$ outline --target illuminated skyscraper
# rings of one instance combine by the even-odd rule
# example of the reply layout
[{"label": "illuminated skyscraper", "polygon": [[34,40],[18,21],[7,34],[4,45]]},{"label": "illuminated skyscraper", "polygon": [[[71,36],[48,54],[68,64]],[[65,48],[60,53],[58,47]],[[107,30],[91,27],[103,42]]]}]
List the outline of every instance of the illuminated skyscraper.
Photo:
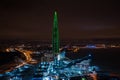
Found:
[{"label": "illuminated skyscraper", "polygon": [[57,12],[55,10],[54,15],[54,20],[53,24],[52,37],[52,51],[55,57],[59,52],[59,34],[58,25]]}]

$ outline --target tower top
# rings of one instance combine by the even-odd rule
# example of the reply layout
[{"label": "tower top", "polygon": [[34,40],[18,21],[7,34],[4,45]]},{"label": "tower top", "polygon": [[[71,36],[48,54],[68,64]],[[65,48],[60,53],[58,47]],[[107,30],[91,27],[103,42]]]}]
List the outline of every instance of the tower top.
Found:
[{"label": "tower top", "polygon": [[57,11],[55,11],[55,15],[57,15]]},{"label": "tower top", "polygon": [[57,24],[57,25],[54,25],[54,27],[58,27],[58,24],[57,15],[57,11],[55,11],[54,14],[54,24]]}]

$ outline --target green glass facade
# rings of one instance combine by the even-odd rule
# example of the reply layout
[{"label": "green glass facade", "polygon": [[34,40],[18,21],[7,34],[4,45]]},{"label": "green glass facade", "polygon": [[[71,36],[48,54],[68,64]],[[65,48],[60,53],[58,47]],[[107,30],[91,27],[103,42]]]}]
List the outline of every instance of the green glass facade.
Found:
[{"label": "green glass facade", "polygon": [[58,25],[57,12],[55,10],[54,15],[53,27],[52,34],[52,51],[55,57],[59,52],[59,34]]}]

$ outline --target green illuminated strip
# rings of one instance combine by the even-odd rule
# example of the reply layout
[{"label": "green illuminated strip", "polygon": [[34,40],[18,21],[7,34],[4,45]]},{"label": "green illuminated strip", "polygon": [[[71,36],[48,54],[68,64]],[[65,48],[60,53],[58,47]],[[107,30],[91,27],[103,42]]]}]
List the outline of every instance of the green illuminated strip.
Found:
[{"label": "green illuminated strip", "polygon": [[58,54],[59,52],[59,34],[58,25],[57,12],[55,10],[54,17],[53,27],[52,34],[52,50],[54,55]]}]

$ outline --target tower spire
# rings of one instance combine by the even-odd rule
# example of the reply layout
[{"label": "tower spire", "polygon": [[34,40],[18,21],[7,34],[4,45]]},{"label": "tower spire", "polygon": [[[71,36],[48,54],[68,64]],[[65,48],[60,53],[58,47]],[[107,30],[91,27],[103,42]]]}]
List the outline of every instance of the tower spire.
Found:
[{"label": "tower spire", "polygon": [[57,15],[57,11],[55,11],[54,14],[53,28],[52,33],[52,51],[55,57],[59,52],[59,36],[58,23]]}]

